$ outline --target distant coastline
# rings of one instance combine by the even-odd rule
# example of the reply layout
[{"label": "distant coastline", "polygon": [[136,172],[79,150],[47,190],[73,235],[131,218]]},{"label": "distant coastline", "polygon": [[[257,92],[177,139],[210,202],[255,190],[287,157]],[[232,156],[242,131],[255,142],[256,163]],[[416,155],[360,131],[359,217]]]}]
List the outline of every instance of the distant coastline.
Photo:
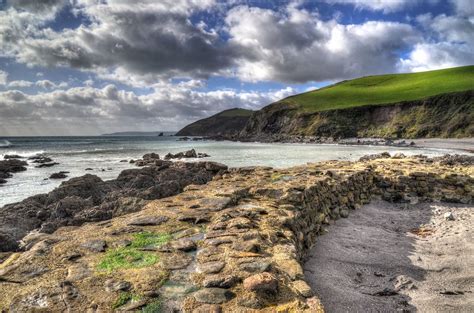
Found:
[{"label": "distant coastline", "polygon": [[149,132],[135,131],[129,131],[125,132],[118,132],[103,134],[99,136],[161,136],[172,136],[177,132],[175,131],[153,131]]}]

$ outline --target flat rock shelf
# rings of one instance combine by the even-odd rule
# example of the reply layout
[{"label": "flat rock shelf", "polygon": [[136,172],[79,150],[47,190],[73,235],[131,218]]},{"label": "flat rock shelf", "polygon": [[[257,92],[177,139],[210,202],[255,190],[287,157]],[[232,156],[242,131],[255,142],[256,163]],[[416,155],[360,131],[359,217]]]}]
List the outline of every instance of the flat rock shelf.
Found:
[{"label": "flat rock shelf", "polygon": [[[109,220],[61,227],[51,234],[33,232],[22,239],[22,250],[2,253],[0,268],[0,309],[13,311],[84,312],[132,311],[155,312],[324,312],[324,294],[304,272],[303,265],[309,254],[337,220],[366,212],[363,206],[380,199],[397,204],[444,202],[473,205],[474,158],[465,156],[450,156],[430,159],[422,156],[406,158],[402,155],[381,155],[364,158],[357,162],[331,161],[284,169],[275,169],[267,167],[221,168],[206,185],[189,185],[178,195],[151,201],[138,211],[114,217]],[[398,297],[408,309],[424,304],[423,297],[414,297],[408,287],[402,291],[390,290],[388,285],[384,289],[368,288],[367,292],[381,298]],[[461,291],[469,296],[470,288],[445,286],[444,295],[456,297]],[[411,220],[408,224],[418,236],[428,235],[429,231]],[[408,271],[406,275],[424,293],[424,285],[417,283],[421,278],[418,272]],[[451,219],[463,218],[463,211],[453,206]],[[409,256],[393,254],[396,260],[408,266]],[[407,242],[400,240],[400,249],[416,252]],[[407,225],[394,225],[389,227],[400,227],[400,239],[404,238]],[[399,214],[398,206],[391,212],[381,212],[386,217]],[[362,272],[353,279],[367,280],[368,273]],[[423,263],[431,258],[421,256],[422,261],[415,264],[425,270]],[[459,249],[469,249],[463,241],[458,241]],[[381,233],[380,240],[389,240],[390,236]],[[446,236],[451,235],[454,229],[446,229]],[[443,272],[442,268],[429,269]],[[424,279],[431,279],[428,272]],[[422,213],[419,218],[425,223]]]}]

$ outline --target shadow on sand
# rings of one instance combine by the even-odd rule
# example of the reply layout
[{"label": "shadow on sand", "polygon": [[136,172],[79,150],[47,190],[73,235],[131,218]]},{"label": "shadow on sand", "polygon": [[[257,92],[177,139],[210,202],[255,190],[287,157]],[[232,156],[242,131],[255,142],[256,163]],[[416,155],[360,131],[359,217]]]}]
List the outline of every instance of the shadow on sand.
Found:
[{"label": "shadow on sand", "polygon": [[328,227],[328,233],[318,238],[314,247],[308,251],[307,260],[304,266],[305,274],[307,281],[320,298],[327,312],[413,312],[417,309],[410,304],[411,298],[403,294],[404,290],[416,287],[415,283],[425,280],[426,270],[412,263],[417,237],[412,232],[420,229],[423,224],[428,224],[434,211],[427,205],[419,205],[395,204],[382,201],[374,201],[358,210],[351,212],[349,218],[339,220]]}]

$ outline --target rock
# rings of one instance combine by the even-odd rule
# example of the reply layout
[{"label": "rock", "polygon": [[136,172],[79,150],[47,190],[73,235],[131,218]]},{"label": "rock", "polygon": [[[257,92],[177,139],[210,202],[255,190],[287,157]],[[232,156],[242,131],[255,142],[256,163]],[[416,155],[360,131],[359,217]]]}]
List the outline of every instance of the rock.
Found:
[{"label": "rock", "polygon": [[303,269],[302,268],[298,261],[294,259],[287,259],[283,260],[278,260],[277,265],[278,269],[284,273],[292,280],[300,279],[304,277]]},{"label": "rock", "polygon": [[144,157],[141,157],[145,160],[159,160],[160,158],[158,154],[154,153],[149,153],[142,156]]},{"label": "rock", "polygon": [[118,308],[117,311],[124,311],[126,312],[135,311],[135,310],[144,306],[148,303],[147,302],[145,299],[142,299],[134,301],[133,300],[127,304]]},{"label": "rock", "polygon": [[160,259],[161,265],[164,269],[170,270],[174,270],[186,268],[193,260],[193,258],[185,253],[183,252],[179,252],[179,251],[171,254],[167,254]]},{"label": "rock", "polygon": [[217,172],[223,170],[227,170],[228,168],[227,166],[221,163],[215,162],[205,162],[205,167],[207,170]]},{"label": "rock", "polygon": [[218,305],[213,304],[209,305],[210,304],[204,304],[193,310],[192,313],[222,313],[222,308]]},{"label": "rock", "polygon": [[118,281],[111,279],[107,279],[105,282],[105,289],[107,292],[126,291],[130,290],[131,288],[131,283],[130,283],[126,281]]},{"label": "rock", "polygon": [[297,280],[297,281],[292,282],[291,286],[297,293],[306,298],[312,297],[313,295],[312,289],[311,288],[305,281],[301,280]]},{"label": "rock", "polygon": [[451,212],[446,212],[444,215],[444,219],[448,221],[454,221],[455,219],[454,214]]},{"label": "rock", "polygon": [[47,168],[57,165],[59,165],[59,163],[55,162],[51,162],[53,163],[43,163],[36,166],[36,168]]},{"label": "rock", "polygon": [[241,281],[239,277],[232,275],[211,275],[205,277],[202,283],[203,287],[210,288],[214,287],[223,288],[230,288],[237,284],[237,283]]},{"label": "rock", "polygon": [[243,263],[239,265],[240,270],[252,273],[261,273],[269,270],[271,266],[272,265],[268,262],[262,261],[255,261],[247,263]]},{"label": "rock", "polygon": [[198,265],[197,270],[198,272],[206,274],[214,274],[219,272],[224,268],[225,264],[224,262],[220,261],[216,261],[212,262],[202,263]]},{"label": "rock", "polygon": [[[48,194],[43,194],[30,197],[18,203],[7,204],[0,211],[0,220],[4,221],[0,226],[0,252],[14,250],[18,247],[18,243],[29,231],[40,228],[42,232],[53,233],[58,227],[71,225],[79,226],[86,222],[95,222],[109,219],[113,217],[139,211],[151,200],[172,196],[182,192],[187,185],[201,185],[211,180],[217,174],[212,171],[206,170],[203,163],[197,163],[167,162],[171,165],[161,166],[151,165],[143,168],[123,170],[115,180],[104,181],[95,175],[88,174],[67,180]],[[12,175],[4,171],[7,166],[9,171],[14,167],[27,165],[25,161],[11,159],[0,162],[0,179],[6,180]],[[198,216],[207,216],[200,212],[196,212]],[[21,170],[17,167],[12,170]]]},{"label": "rock", "polygon": [[85,248],[93,252],[104,252],[107,246],[106,242],[103,240],[91,240],[81,245],[81,247]]},{"label": "rock", "polygon": [[343,209],[341,209],[339,213],[342,218],[347,218],[349,215],[349,210],[345,208]]},{"label": "rock", "polygon": [[255,241],[237,241],[233,243],[232,248],[233,249],[239,251],[249,252],[253,252],[256,253],[260,251],[260,245]]},{"label": "rock", "polygon": [[226,302],[230,300],[234,297],[233,293],[226,289],[218,288],[204,288],[194,293],[194,297],[197,302],[211,304],[221,304]]},{"label": "rock", "polygon": [[271,273],[267,272],[262,273],[253,275],[245,279],[243,283],[243,287],[248,290],[255,292],[272,293],[276,293],[278,289],[278,282],[276,278]]},{"label": "rock", "polygon": [[170,243],[171,247],[174,249],[186,252],[192,251],[196,250],[197,247],[195,242],[192,240],[184,238],[178,240],[176,240]]},{"label": "rock", "polygon": [[94,169],[90,168],[86,168],[85,171],[92,171]]},{"label": "rock", "polygon": [[10,159],[19,159],[23,158],[22,156],[18,155],[10,155],[6,154],[8,155],[4,155],[4,157],[3,157],[5,160]]},{"label": "rock", "polygon": [[50,179],[62,179],[67,178],[67,175],[66,174],[70,172],[64,171],[59,171],[61,172],[54,173],[49,176]]},{"label": "rock", "polygon": [[170,217],[164,216],[142,216],[144,217],[139,217],[132,220],[128,223],[128,225],[133,226],[153,226],[160,225],[168,221]]},{"label": "rock", "polygon": [[91,272],[88,267],[84,264],[76,264],[68,268],[68,273],[66,279],[68,281],[76,281],[81,280],[91,275]]}]

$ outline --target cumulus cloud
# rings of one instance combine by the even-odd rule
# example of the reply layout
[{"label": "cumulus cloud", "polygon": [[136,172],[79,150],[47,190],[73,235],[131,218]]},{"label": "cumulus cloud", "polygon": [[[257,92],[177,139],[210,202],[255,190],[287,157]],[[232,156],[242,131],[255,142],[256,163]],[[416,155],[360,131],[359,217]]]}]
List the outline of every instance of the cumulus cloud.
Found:
[{"label": "cumulus cloud", "polygon": [[398,51],[407,49],[419,40],[420,36],[414,28],[407,24],[394,22],[370,21],[363,24],[351,25],[342,25],[333,20],[323,21],[309,12],[289,6],[284,13],[270,10],[245,6],[241,6],[231,10],[226,19],[231,37],[230,42],[234,50],[239,51],[240,55],[236,69],[239,78],[246,81],[276,80],[287,82],[300,82],[342,79],[361,75],[391,72],[395,71],[397,62],[399,58]]},{"label": "cumulus cloud", "polygon": [[[389,13],[399,11],[407,7],[407,6],[411,6],[421,2],[420,0],[322,0],[328,3],[335,4],[348,4],[353,5],[357,8],[362,9],[366,9],[376,11],[382,11],[385,13]],[[435,0],[425,1],[428,2],[433,2],[437,0]]]},{"label": "cumulus cloud", "polygon": [[[448,16],[443,14],[434,17],[430,14],[418,15],[417,20],[428,34],[423,42],[417,43],[413,48],[408,57],[400,61],[400,67],[405,71],[422,71],[450,67],[474,64],[474,13],[470,16],[466,15],[469,11],[467,10],[461,15]],[[463,5],[463,1],[458,1],[456,5]]]},{"label": "cumulus cloud", "polygon": [[[75,29],[66,29],[59,31],[40,27],[46,20],[25,12],[16,10],[17,6],[13,6],[0,17],[4,32],[12,36],[3,35],[4,54],[13,56],[20,62],[30,65],[51,66],[63,66],[94,71],[106,78],[127,81],[123,73],[135,74],[135,81],[144,80],[148,82],[155,81],[161,78],[182,77],[206,77],[231,64],[231,53],[212,29],[207,29],[202,22],[195,26],[189,19],[194,12],[208,9],[214,2],[210,0],[204,1],[155,1],[145,0],[137,1],[132,5],[127,1],[118,0],[106,1],[80,1],[76,2],[75,12],[86,17],[92,22],[88,25],[82,25]],[[19,1],[26,2],[23,6],[34,6],[35,1]],[[52,6],[61,1],[50,1]]]},{"label": "cumulus cloud", "polygon": [[206,92],[197,90],[185,84],[162,86],[146,96],[118,89],[115,85],[109,84],[103,88],[81,87],[53,91],[32,95],[16,90],[0,92],[0,133],[7,135],[22,135],[34,133],[49,134],[57,134],[58,130],[71,134],[96,134],[109,131],[126,131],[132,129],[142,130],[159,129],[177,129],[197,119],[202,118],[226,109],[237,107],[256,109],[295,92],[290,88],[265,92],[227,90],[211,91]]},{"label": "cumulus cloud", "polygon": [[8,73],[4,71],[0,70],[0,85],[6,85],[7,83]]},{"label": "cumulus cloud", "polygon": [[44,89],[59,89],[68,87],[68,83],[66,82],[61,82],[58,84],[55,83],[49,80],[40,80],[36,82],[35,85]]},{"label": "cumulus cloud", "polygon": [[33,84],[33,82],[24,80],[16,80],[8,83],[8,87],[14,88],[18,88],[31,87]]}]

